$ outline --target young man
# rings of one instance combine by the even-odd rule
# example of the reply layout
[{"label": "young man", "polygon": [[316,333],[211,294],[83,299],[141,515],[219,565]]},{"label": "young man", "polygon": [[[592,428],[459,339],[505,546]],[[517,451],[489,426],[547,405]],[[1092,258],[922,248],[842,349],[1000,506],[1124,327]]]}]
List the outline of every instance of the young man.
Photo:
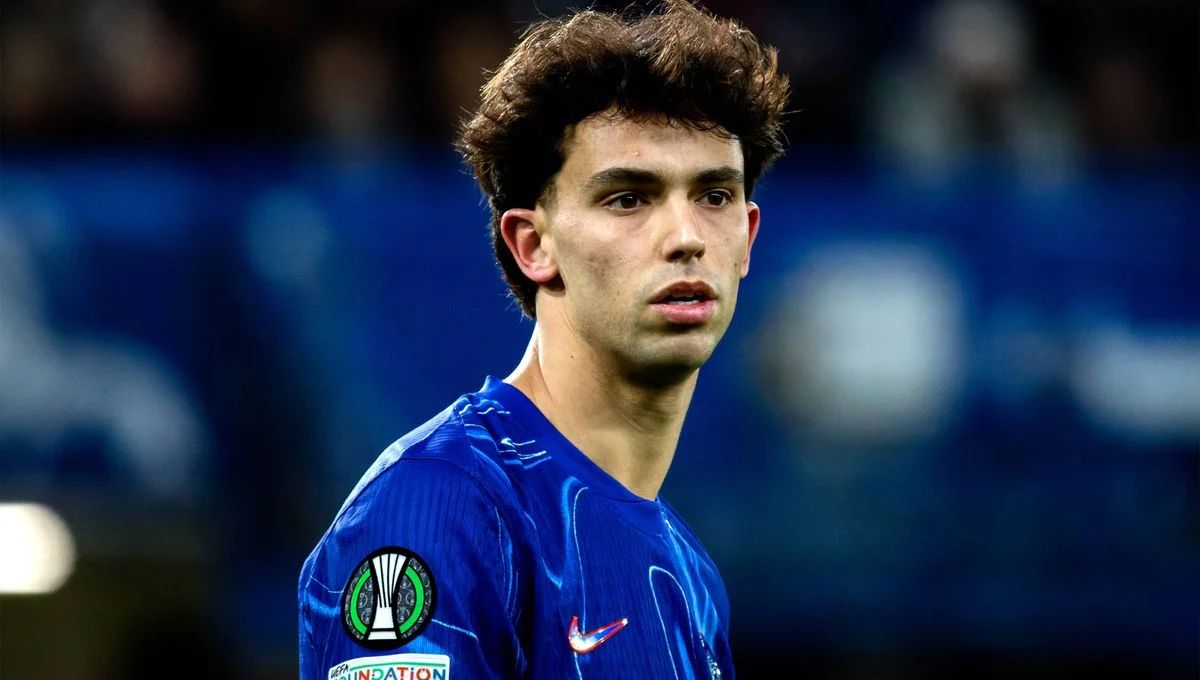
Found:
[{"label": "young man", "polygon": [[760,173],[781,153],[780,117],[787,98],[787,78],[777,73],[775,54],[737,24],[717,19],[681,1],[641,18],[588,12],[534,25],[484,88],[480,110],[464,128],[460,145],[491,201],[494,250],[514,296],[536,325],[525,356],[504,382],[494,378],[388,448],[359,483],[304,566],[299,585],[302,678],[458,678],[733,678],[727,596],[718,571],[695,536],[658,493],[670,465],[698,374],[728,326],[759,224],[759,208],[747,199]]}]

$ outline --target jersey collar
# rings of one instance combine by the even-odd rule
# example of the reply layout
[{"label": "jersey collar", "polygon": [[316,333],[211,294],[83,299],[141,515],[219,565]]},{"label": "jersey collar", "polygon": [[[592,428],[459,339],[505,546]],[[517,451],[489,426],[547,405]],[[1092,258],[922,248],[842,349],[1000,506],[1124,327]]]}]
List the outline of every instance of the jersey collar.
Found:
[{"label": "jersey collar", "polygon": [[645,499],[635,494],[597,465],[565,437],[524,393],[511,384],[489,375],[479,393],[483,396],[504,405],[531,437],[543,442],[553,459],[550,464],[558,463],[558,468],[575,477],[592,491],[620,504],[629,517],[642,528],[655,534],[662,534],[665,509],[660,496],[654,500]]}]

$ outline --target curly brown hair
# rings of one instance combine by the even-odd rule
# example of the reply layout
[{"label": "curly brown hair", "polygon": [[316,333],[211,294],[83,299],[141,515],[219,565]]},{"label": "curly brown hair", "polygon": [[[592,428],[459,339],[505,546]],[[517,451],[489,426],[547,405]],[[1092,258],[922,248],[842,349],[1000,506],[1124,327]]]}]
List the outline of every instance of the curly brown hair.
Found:
[{"label": "curly brown hair", "polygon": [[525,314],[534,319],[537,284],[525,277],[501,237],[500,218],[505,211],[514,207],[531,208],[551,197],[546,193],[565,159],[568,128],[593,114],[611,110],[634,120],[663,119],[699,130],[710,130],[737,137],[742,148],[747,197],[760,176],[783,152],[782,116],[789,96],[788,77],[778,71],[776,50],[759,42],[751,32],[733,20],[718,18],[684,0],[666,1],[661,9],[650,13],[582,11],[566,17],[541,21],[528,27],[515,48],[482,88],[478,111],[462,126],[457,146],[473,169],[476,179],[489,198],[493,252],[511,292]]}]

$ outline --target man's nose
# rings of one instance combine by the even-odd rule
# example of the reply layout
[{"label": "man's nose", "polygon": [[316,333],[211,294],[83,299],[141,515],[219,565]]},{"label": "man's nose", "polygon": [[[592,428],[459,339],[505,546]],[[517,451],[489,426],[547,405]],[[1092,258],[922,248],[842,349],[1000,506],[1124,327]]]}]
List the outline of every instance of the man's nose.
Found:
[{"label": "man's nose", "polygon": [[664,216],[666,222],[667,234],[663,244],[663,256],[670,261],[687,261],[693,258],[700,259],[705,251],[705,243],[700,225],[694,212],[694,207],[690,200],[671,201],[671,207]]}]

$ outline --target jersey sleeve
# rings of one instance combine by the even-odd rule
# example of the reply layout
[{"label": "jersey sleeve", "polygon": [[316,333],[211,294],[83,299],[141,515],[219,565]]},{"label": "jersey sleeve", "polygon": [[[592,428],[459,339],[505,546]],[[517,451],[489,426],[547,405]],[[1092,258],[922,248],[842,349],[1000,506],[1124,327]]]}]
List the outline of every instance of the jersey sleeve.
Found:
[{"label": "jersey sleeve", "polygon": [[454,678],[507,678],[520,676],[526,661],[516,631],[518,588],[512,537],[497,503],[476,478],[452,462],[435,458],[402,459],[361,490],[346,506],[304,566],[299,585],[300,619],[300,677],[304,680],[356,680],[361,677],[443,680]]}]

